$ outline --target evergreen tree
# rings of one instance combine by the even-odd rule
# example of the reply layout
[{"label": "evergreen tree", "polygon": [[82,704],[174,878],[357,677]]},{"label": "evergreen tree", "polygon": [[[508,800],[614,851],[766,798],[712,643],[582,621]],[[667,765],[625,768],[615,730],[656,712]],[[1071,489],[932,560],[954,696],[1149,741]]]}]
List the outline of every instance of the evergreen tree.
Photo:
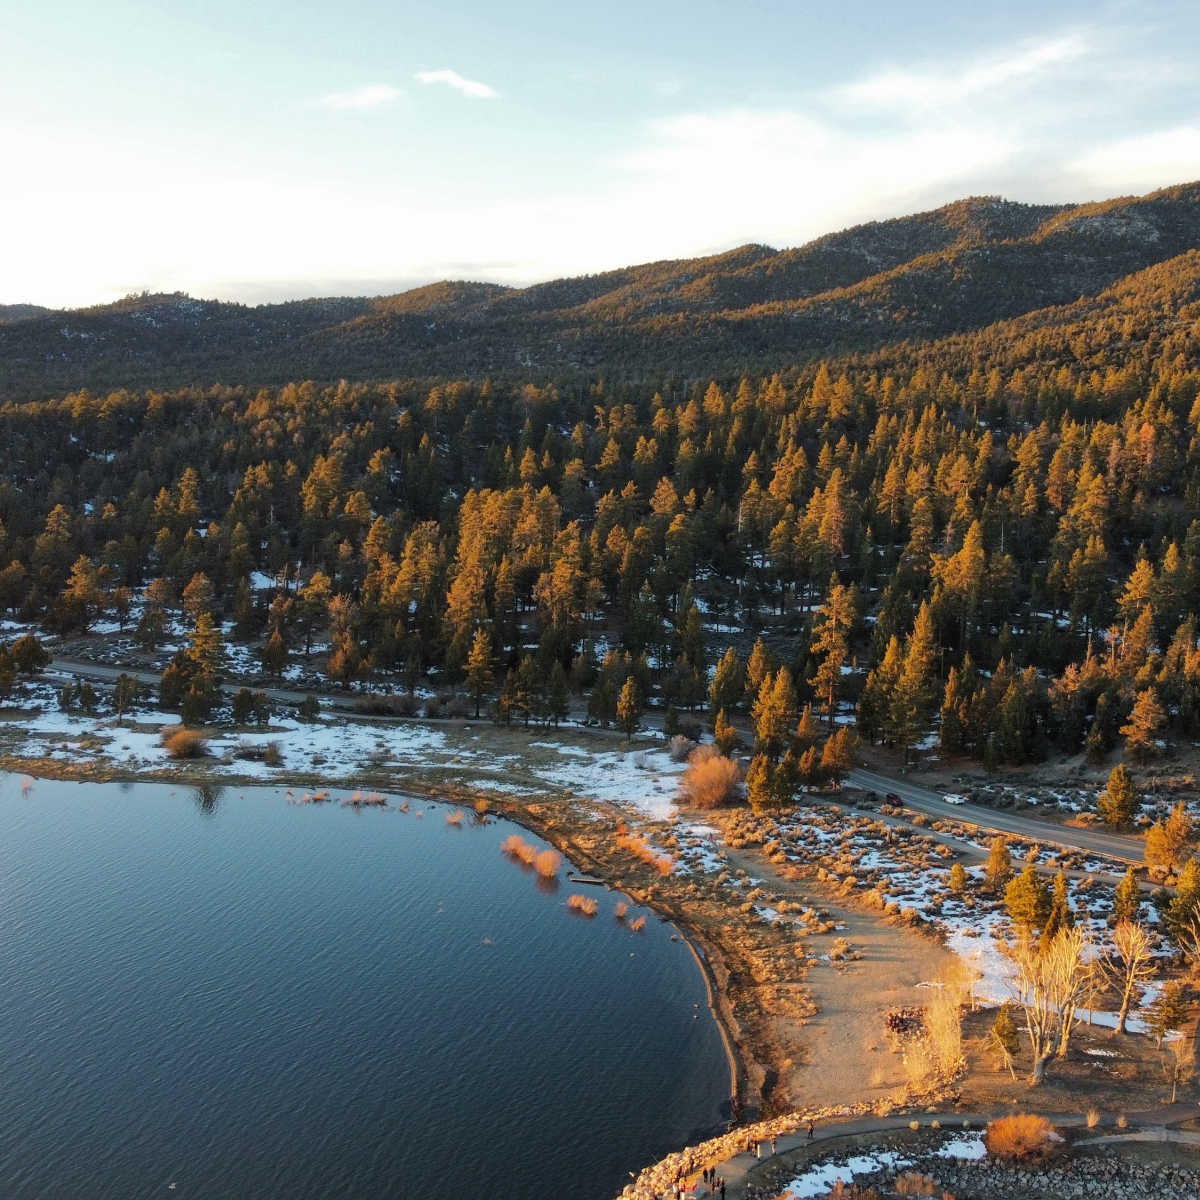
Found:
[{"label": "evergreen tree", "polygon": [[475,719],[479,718],[483,696],[494,685],[494,675],[492,669],[492,651],[491,638],[484,629],[480,628],[476,630],[466,665],[466,676],[468,688],[475,705]]},{"label": "evergreen tree", "polygon": [[714,741],[723,756],[730,756],[741,740],[736,730],[726,718],[724,707],[718,711],[714,727]]},{"label": "evergreen tree", "polygon": [[1038,874],[1034,865],[1029,862],[1020,875],[1010,881],[1005,890],[1005,907],[1010,919],[1019,930],[1025,933],[1044,928],[1052,910],[1052,899],[1050,890]]},{"label": "evergreen tree", "polygon": [[1114,892],[1113,915],[1115,921],[1137,921],[1140,907],[1140,891],[1133,867],[1129,866]]},{"label": "evergreen tree", "polygon": [[745,673],[735,651],[730,646],[718,662],[708,693],[710,719],[715,723],[718,713],[724,711],[732,711],[742,697],[745,686]]},{"label": "evergreen tree", "polygon": [[1133,709],[1126,724],[1120,727],[1120,732],[1125,738],[1126,753],[1135,761],[1145,760],[1160,754],[1159,735],[1166,722],[1166,715],[1153,688],[1147,688],[1137,693]]},{"label": "evergreen tree", "polygon": [[1114,829],[1124,829],[1131,826],[1140,808],[1141,799],[1125,766],[1121,763],[1114,767],[1110,774],[1105,790],[1101,792],[1097,800],[1097,809],[1105,824]]},{"label": "evergreen tree", "polygon": [[630,675],[626,679],[621,689],[617,702],[617,718],[620,728],[626,733],[627,741],[632,739],[633,733],[637,730],[642,709],[642,703],[640,690],[634,677]]},{"label": "evergreen tree", "polygon": [[991,840],[989,854],[985,868],[985,878],[988,888],[996,892],[1005,886],[1012,876],[1012,865],[1006,839],[998,834]]},{"label": "evergreen tree", "polygon": [[772,763],[776,762],[786,748],[790,731],[795,720],[796,701],[790,673],[786,667],[781,667],[774,676],[764,676],[752,713],[755,724],[756,742],[756,752],[765,754]]},{"label": "evergreen tree", "polygon": [[937,646],[929,604],[923,601],[915,620],[913,630],[905,646],[903,662],[892,699],[892,721],[897,742],[903,750],[907,762],[908,748],[918,739],[928,725],[933,706]]}]

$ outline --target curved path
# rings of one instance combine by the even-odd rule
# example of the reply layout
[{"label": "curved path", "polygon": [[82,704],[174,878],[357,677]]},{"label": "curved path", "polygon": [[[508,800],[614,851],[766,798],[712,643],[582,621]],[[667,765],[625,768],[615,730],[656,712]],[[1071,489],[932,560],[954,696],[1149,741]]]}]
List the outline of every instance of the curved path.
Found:
[{"label": "curved path", "polygon": [[892,793],[898,794],[907,806],[934,817],[953,820],[1002,833],[1009,833],[1074,850],[1088,851],[1122,861],[1141,865],[1144,861],[1144,844],[1141,839],[1104,831],[1053,824],[1027,816],[999,811],[971,804],[947,805],[942,794],[909,782],[864,769],[855,769],[848,774],[847,781],[854,786],[881,794]]}]

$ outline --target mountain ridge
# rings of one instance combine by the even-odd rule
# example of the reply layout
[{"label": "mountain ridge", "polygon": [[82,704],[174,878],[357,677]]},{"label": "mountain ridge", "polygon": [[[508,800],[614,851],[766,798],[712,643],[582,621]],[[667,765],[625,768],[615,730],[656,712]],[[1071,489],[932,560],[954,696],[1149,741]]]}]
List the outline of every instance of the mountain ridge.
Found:
[{"label": "mountain ridge", "polygon": [[659,372],[700,373],[770,368],[902,341],[937,339],[1100,294],[1122,278],[1200,247],[1200,183],[1186,183],[1149,193],[1084,204],[1031,205],[992,196],[968,197],[929,211],[853,226],[788,250],[752,243],[700,258],[657,261],[517,288],[479,281],[443,280],[391,296],[317,298],[254,306],[168,294],[145,294],[85,309],[48,310],[29,305],[0,306],[0,399],[22,399],[80,387],[205,384],[224,379],[269,383],[302,376],[324,379],[416,375],[521,373],[554,376],[600,368],[619,376]]}]

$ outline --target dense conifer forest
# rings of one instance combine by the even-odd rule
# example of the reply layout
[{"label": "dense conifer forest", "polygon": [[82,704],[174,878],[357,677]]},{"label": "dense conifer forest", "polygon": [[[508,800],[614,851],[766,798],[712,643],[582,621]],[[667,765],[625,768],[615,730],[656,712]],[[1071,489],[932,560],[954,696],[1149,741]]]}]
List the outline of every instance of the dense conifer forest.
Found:
[{"label": "dense conifer forest", "polygon": [[[803,779],[845,769],[853,712],[859,736],[911,751],[935,735],[944,749],[992,764],[1032,762],[1055,752],[1103,754],[1121,741],[1135,758],[1200,729],[1200,664],[1196,610],[1200,573],[1200,252],[1191,249],[1078,299],[964,333],[806,359],[786,368],[692,376],[678,369],[486,376],[75,390],[0,407],[0,608],[63,635],[86,630],[102,617],[128,625],[146,648],[163,644],[168,617],[183,616],[194,634],[163,675],[162,699],[202,721],[217,703],[223,636],[253,644],[269,677],[320,647],[320,667],[335,685],[370,678],[402,694],[421,685],[455,689],[503,720],[557,720],[575,702],[599,722],[627,724],[646,703],[661,705],[672,728],[703,724],[731,743],[739,713],[756,727],[751,798],[782,798]],[[19,666],[10,650],[0,665],[0,682]],[[700,347],[708,334],[702,321],[688,335]]]}]

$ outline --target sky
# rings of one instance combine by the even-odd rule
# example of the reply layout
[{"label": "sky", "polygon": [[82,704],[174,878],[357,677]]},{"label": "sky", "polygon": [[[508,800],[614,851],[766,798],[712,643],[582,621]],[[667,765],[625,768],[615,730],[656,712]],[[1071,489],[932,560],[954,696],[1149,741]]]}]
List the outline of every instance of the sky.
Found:
[{"label": "sky", "polygon": [[798,0],[617,0],[583,4],[568,0],[342,0],[336,5],[308,0],[0,0],[0,218],[4,231],[0,301],[63,307],[102,303],[148,289],[255,303],[315,295],[384,294],[445,277],[518,284],[718,251],[750,241],[789,247],[855,224],[935,207],[966,195],[999,195],[1026,202],[1090,201],[1200,179],[1200,6],[1193,0],[1012,0],[980,10],[959,0],[850,0],[839,5]]}]

